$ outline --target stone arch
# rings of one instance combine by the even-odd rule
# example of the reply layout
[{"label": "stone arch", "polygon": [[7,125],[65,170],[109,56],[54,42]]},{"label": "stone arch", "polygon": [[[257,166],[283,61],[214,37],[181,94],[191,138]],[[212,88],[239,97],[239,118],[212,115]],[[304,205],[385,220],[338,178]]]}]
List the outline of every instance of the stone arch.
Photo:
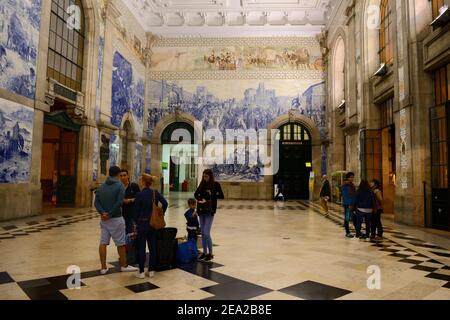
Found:
[{"label": "stone arch", "polygon": [[332,94],[333,110],[335,110],[346,97],[346,71],[346,46],[343,38],[339,35],[335,42],[334,42],[332,54],[332,66],[331,70],[332,74]]},{"label": "stone arch", "polygon": [[[288,123],[297,123],[301,125],[308,130],[311,136],[312,156],[312,170],[314,173],[314,190],[312,195],[310,195],[310,199],[316,200],[318,197],[320,189],[321,175],[321,165],[322,155],[321,150],[322,146],[322,142],[319,128],[317,126],[314,121],[307,117],[303,115],[293,112],[289,112],[289,113],[278,117],[269,124],[267,128],[269,132],[268,133],[270,140],[271,134],[271,130],[275,130]],[[265,183],[270,183],[272,192],[273,195],[273,177],[265,177]]]},{"label": "stone arch", "polygon": [[154,128],[153,133],[151,139],[151,143],[160,143],[162,134],[165,128],[170,124],[177,122],[184,122],[190,125],[194,128],[194,134],[197,138],[196,142],[197,141],[203,141],[202,136],[203,138],[203,128],[201,122],[193,116],[187,113],[183,112],[175,112],[174,114],[170,114],[164,117],[158,121]]},{"label": "stone arch", "polygon": [[282,115],[273,120],[267,127],[268,131],[277,129],[285,124],[290,122],[294,122],[300,124],[308,130],[311,135],[312,141],[311,141],[313,146],[321,146],[321,140],[320,131],[317,126],[312,119],[303,115],[292,112],[287,113],[289,114]]},{"label": "stone arch", "polygon": [[[163,148],[161,142],[161,138],[164,131],[170,124],[177,122],[184,122],[190,125],[194,128],[194,143],[200,146],[199,153],[203,148],[204,143],[203,136],[203,126],[201,122],[193,116],[187,113],[178,111],[161,118],[156,124],[149,142],[151,149],[151,171],[153,176],[162,177],[162,156]],[[155,188],[161,189],[160,179],[156,179]],[[203,166],[200,162],[197,167],[198,172],[203,171]]]}]

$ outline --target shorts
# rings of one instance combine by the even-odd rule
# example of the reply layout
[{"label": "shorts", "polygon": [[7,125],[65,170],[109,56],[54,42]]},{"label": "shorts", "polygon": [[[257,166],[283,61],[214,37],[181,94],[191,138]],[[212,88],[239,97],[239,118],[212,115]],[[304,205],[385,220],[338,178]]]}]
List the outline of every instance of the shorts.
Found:
[{"label": "shorts", "polygon": [[100,223],[101,230],[100,243],[102,245],[109,245],[111,237],[117,247],[126,245],[126,238],[125,221],[123,217],[118,217],[116,218],[111,218],[106,221],[101,220]]}]

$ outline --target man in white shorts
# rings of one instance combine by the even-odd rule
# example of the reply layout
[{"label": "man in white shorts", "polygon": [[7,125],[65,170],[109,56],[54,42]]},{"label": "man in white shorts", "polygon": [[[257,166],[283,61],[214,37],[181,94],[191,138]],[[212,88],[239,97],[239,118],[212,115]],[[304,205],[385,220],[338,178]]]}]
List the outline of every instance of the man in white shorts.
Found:
[{"label": "man in white shorts", "polygon": [[118,166],[114,166],[109,169],[109,176],[104,184],[100,187],[96,193],[95,206],[98,212],[101,216],[101,223],[100,221],[101,233],[99,250],[101,265],[101,274],[105,274],[109,271],[106,265],[107,246],[109,245],[111,237],[116,245],[120,259],[121,271],[124,272],[130,272],[137,271],[138,269],[127,264],[126,253],[126,238],[125,221],[122,215],[122,207],[124,199],[125,190],[118,178],[121,170]]}]

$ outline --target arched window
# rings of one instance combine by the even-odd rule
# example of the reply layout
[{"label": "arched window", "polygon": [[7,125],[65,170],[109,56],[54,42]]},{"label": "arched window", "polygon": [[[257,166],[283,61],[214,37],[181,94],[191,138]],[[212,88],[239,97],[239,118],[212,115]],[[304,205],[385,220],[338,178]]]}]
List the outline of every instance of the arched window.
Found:
[{"label": "arched window", "polygon": [[129,147],[128,146],[130,138],[132,128],[131,127],[131,123],[128,121],[126,121],[124,125],[124,134],[122,142],[122,146],[121,165],[124,167],[126,167],[128,163],[128,151]]},{"label": "arched window", "polygon": [[333,62],[333,84],[334,106],[335,108],[339,106],[345,98],[345,53],[346,55],[345,48],[345,43],[343,39],[339,37],[335,44]]},{"label": "arched window", "polygon": [[277,133],[276,139],[281,141],[282,142],[297,142],[310,143],[310,135],[307,129],[302,126],[302,125],[295,123],[288,123],[279,128],[281,135]]},{"label": "arched window", "polygon": [[381,63],[391,64],[394,58],[394,54],[393,45],[394,45],[393,38],[393,20],[391,0],[382,0],[380,7],[381,16],[380,25],[380,39],[379,43],[380,49],[379,51]]},{"label": "arched window", "polygon": [[439,16],[440,12],[440,8],[444,6],[445,2],[445,0],[432,0],[432,9],[433,19],[435,19]]},{"label": "arched window", "polygon": [[[51,5],[50,28],[47,76],[56,80],[61,84],[70,88],[76,91],[81,91],[83,64],[83,59],[85,32],[83,8],[80,0],[52,0]],[[71,29],[67,23],[70,17],[67,10],[70,5],[78,6],[80,14],[80,29]]]}]

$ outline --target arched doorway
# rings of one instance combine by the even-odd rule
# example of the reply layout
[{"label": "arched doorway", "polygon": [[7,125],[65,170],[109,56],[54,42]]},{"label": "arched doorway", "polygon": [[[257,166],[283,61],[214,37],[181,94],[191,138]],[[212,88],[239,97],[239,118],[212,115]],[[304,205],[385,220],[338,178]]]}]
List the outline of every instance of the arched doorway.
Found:
[{"label": "arched doorway", "polygon": [[163,192],[166,193],[170,191],[179,192],[191,192],[195,188],[197,179],[197,167],[195,159],[198,158],[198,147],[194,142],[194,128],[189,124],[185,122],[175,122],[168,125],[163,131],[161,135],[162,155],[162,176]]},{"label": "arched doorway", "polygon": [[308,200],[310,197],[309,184],[310,174],[312,171],[312,140],[310,132],[306,128],[300,124],[295,122],[290,122],[281,126],[277,135],[277,140],[279,140],[279,170],[274,180],[274,184],[283,183],[284,187],[284,196],[288,199],[303,199]]}]

